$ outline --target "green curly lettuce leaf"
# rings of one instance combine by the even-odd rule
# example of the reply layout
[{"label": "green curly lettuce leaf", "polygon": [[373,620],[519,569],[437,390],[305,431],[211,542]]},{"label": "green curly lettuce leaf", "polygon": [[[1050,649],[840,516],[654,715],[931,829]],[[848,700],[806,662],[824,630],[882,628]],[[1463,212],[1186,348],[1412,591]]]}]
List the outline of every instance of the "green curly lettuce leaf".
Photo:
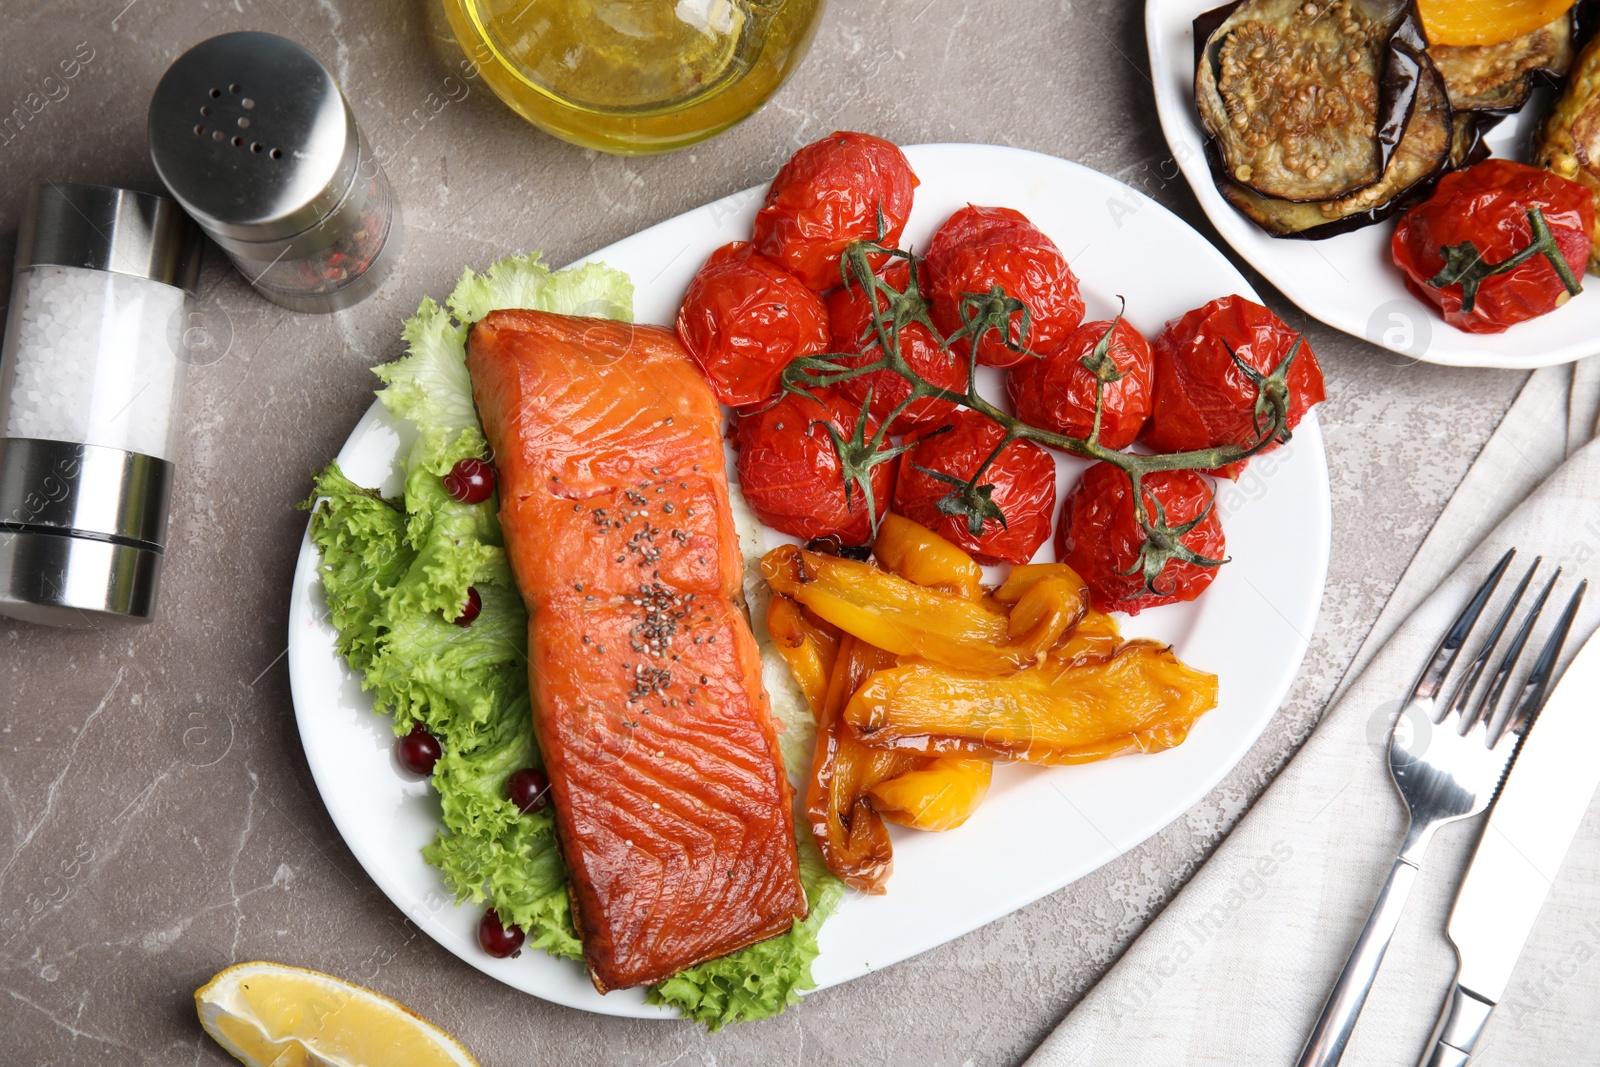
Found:
[{"label": "green curly lettuce leaf", "polygon": [[520,308],[630,322],[633,314],[633,285],[627,275],[597,262],[552,272],[541,264],[536,254],[508,257],[493,264],[481,274],[466,270],[446,303],[455,316],[464,323],[473,323],[495,309]]},{"label": "green curly lettuce leaf", "polygon": [[401,334],[408,347],[405,358],[372,369],[387,386],[377,396],[391,414],[412,424],[419,436],[407,458],[408,470],[415,470],[419,463],[437,464],[452,445],[483,448],[482,433],[472,397],[471,384],[464,357],[467,326],[456,321],[430,298],[424,298],[415,315],[406,321]]},{"label": "green curly lettuce leaf", "polygon": [[440,869],[456,891],[458,902],[491,903],[503,923],[520,927],[527,934],[527,946],[566,958],[581,959],[581,948],[571,920],[566,873],[556,846],[553,808],[526,815],[506,798],[508,777],[524,767],[541,765],[531,726],[531,712],[525,681],[521,691],[469,755],[447,749],[435,769],[434,779],[447,832],[423,850],[424,859]]},{"label": "green curly lettuce leaf", "polygon": [[[374,371],[385,384],[378,397],[410,435],[403,497],[391,500],[354,484],[332,463],[314,479],[311,536],[322,554],[321,577],[341,652],[400,735],[420,721],[440,740],[443,754],[433,770],[443,828],[423,853],[461,903],[489,904],[504,922],[524,929],[529,947],[581,959],[550,808],[525,816],[506,797],[507,780],[520,768],[542,765],[532,728],[526,649],[527,617],[506,560],[495,498],[474,506],[456,502],[441,481],[458,460],[488,454],[464,361],[468,326],[493,309],[515,307],[629,320],[634,290],[626,275],[599,264],[551,272],[533,255],[502,259],[480,274],[466,270],[443,307],[426,298],[404,328],[407,355]],[[809,917],[779,937],[685,971],[648,992],[655,1003],[671,1004],[712,1029],[777,1014],[812,986],[810,967],[817,954],[816,932],[844,891],[806,840],[802,849],[802,877],[811,906]],[[453,625],[473,587],[481,597],[482,611],[470,627]]]},{"label": "green curly lettuce leaf", "polygon": [[321,578],[332,622],[338,634],[338,650],[354,670],[365,672],[376,655],[384,627],[382,615],[388,596],[407,571],[413,554],[405,540],[407,521],[403,508],[374,491],[357,486],[342,475],[336,463],[331,463],[315,480],[313,499],[324,498],[324,505],[313,512],[310,535],[322,554]]}]

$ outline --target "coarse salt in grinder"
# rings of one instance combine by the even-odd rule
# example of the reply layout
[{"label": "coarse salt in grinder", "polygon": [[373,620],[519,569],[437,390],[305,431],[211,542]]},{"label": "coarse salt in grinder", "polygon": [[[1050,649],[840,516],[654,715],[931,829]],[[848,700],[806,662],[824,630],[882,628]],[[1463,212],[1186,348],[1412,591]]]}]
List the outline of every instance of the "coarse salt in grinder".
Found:
[{"label": "coarse salt in grinder", "polygon": [[186,51],[163,75],[150,104],[148,137],[152,161],[167,189],[223,250],[257,291],[279,305],[301,312],[330,312],[351,306],[377,289],[400,254],[400,214],[381,168],[361,135],[351,108],[334,79],[311,52],[284,37],[260,32],[235,32],[211,38]]},{"label": "coarse salt in grinder", "polygon": [[50,625],[90,625],[107,616],[148,620],[154,613],[166,537],[167,518],[185,375],[182,340],[199,266],[202,239],[193,222],[168,198],[104,186],[46,184],[35,191],[19,226],[16,267],[0,359],[0,614]]}]

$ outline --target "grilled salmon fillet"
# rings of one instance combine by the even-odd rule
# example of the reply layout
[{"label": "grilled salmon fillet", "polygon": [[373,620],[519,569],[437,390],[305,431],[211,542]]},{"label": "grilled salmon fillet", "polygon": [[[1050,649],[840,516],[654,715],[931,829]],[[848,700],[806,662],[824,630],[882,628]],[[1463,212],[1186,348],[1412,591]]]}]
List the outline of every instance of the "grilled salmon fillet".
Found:
[{"label": "grilled salmon fillet", "polygon": [[687,967],[786,931],[806,911],[794,838],[791,798],[761,677],[761,659],[740,601],[742,565],[728,496],[719,410],[707,385],[670,330],[532,311],[495,311],[472,327],[467,351],[475,398],[494,456],[507,552],[530,615],[530,660],[535,730],[549,776],[574,913],[591,978],[600,992],[661,981]]}]

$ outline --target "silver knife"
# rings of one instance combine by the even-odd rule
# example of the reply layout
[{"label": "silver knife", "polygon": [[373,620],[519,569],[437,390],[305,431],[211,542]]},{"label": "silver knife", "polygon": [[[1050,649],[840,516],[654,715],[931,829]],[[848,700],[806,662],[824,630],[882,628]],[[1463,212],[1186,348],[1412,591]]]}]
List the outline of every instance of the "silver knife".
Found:
[{"label": "silver knife", "polygon": [[1504,993],[1514,967],[1600,780],[1600,637],[1592,635],[1566,671],[1524,739],[1487,822],[1458,894],[1446,931],[1459,957],[1457,976],[1420,1064],[1424,1067],[1460,1067],[1467,1062],[1487,1020]]}]

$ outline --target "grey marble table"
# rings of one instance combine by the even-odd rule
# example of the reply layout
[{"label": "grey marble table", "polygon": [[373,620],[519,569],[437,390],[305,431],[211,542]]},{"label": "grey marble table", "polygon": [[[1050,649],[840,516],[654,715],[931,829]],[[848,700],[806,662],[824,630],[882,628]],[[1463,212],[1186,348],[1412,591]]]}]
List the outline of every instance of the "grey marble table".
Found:
[{"label": "grey marble table", "polygon": [[[294,726],[283,657],[289,587],[310,471],[333,454],[371,398],[370,364],[399,355],[398,323],[425,294],[443,295],[461,266],[540,247],[557,264],[770,175],[794,147],[836,128],[864,129],[900,142],[997,142],[1064,156],[1129,181],[1211,234],[1169,160],[1154,117],[1140,6],[1132,0],[1030,0],[981,6],[956,0],[835,0],[804,66],[760,114],[721,138],[678,155],[633,161],[585,152],[532,131],[476,81],[449,80],[455,61],[434,0],[62,0],[8,5],[0,27],[0,246],[8,256],[27,186],[46,179],[157,187],[144,152],[144,106],[159,74],[185,48],[209,35],[243,28],[275,31],[311,45],[336,69],[406,208],[409,238],[402,264],[378,295],[338,317],[297,316],[258,300],[216,260],[204,272],[205,304],[226,354],[192,373],[163,600],[153,625],[67,633],[0,621],[0,1057],[18,1064],[224,1063],[194,1021],[191,991],[228,962],[265,957],[348,975],[412,1005],[459,1036],[486,1063],[967,1065],[1018,1063],[1195,869],[1304,737],[1415,548],[1521,383],[1522,374],[1416,366],[1317,325],[1262,286],[1277,310],[1306,331],[1327,372],[1326,430],[1334,500],[1333,558],[1320,623],[1293,695],[1242,763],[1209,797],[1153,839],[1080,882],[986,928],[885,971],[814,996],[778,1020],[711,1035],[690,1024],[606,1019],[535,1001],[482,976],[415,931],[366,877],[333,828],[311,781]],[[82,60],[74,79],[46,81],[71,56]]]}]

